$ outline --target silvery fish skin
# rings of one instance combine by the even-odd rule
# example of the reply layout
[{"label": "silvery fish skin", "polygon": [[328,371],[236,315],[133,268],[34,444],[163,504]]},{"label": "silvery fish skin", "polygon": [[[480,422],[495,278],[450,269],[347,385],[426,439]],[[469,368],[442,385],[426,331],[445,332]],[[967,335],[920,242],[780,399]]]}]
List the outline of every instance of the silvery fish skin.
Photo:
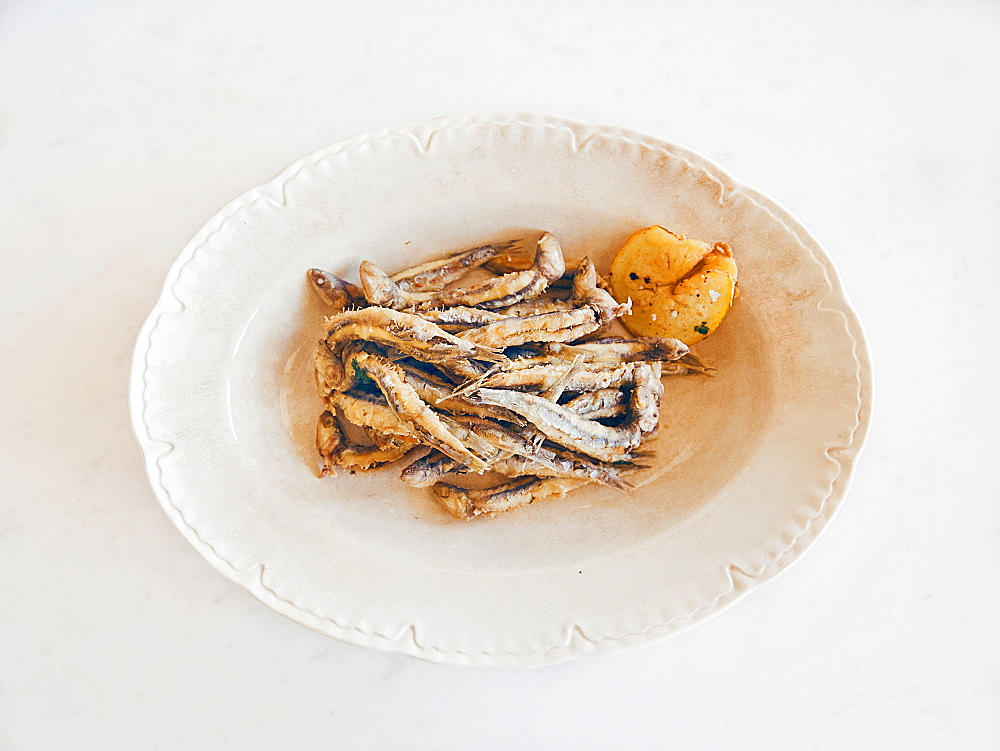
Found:
[{"label": "silvery fish skin", "polygon": [[[485,245],[390,274],[366,260],[359,269],[361,288],[317,270],[309,270],[309,281],[332,309],[314,355],[317,387],[326,407],[317,426],[317,445],[326,475],[338,467],[363,471],[399,459],[420,446],[431,450],[404,468],[399,479],[411,487],[431,488],[443,507],[459,520],[491,515],[546,499],[558,498],[587,482],[626,490],[632,487],[622,474],[642,467],[640,445],[658,429],[663,375],[710,372],[680,341],[658,338],[592,337],[630,307],[613,300],[592,262],[584,257],[569,276],[558,240],[546,232],[529,260],[527,253],[510,263],[497,251],[511,246]],[[493,488],[470,490],[442,481],[447,475],[490,472],[513,478]],[[465,273],[480,266],[502,273],[484,282],[457,287]],[[366,433],[372,446],[351,443],[336,416]],[[569,278],[569,291],[541,297],[550,285]]]}]

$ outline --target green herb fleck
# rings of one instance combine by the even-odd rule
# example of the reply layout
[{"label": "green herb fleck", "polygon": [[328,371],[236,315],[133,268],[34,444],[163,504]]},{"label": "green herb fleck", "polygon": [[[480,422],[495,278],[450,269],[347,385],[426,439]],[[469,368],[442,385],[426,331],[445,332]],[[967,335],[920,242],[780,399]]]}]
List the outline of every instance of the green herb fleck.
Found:
[{"label": "green herb fleck", "polygon": [[356,361],[352,361],[352,366],[354,371],[355,379],[358,385],[363,386],[374,386],[374,382],[362,368],[358,365]]},{"label": "green herb fleck", "polygon": [[706,322],[702,321],[701,324],[694,327],[694,330],[698,333],[704,336],[709,333],[709,329]]}]

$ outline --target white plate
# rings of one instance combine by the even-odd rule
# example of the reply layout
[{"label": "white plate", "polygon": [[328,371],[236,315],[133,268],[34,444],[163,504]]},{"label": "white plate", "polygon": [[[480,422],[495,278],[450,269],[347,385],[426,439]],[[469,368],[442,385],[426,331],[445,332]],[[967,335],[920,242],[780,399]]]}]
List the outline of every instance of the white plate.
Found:
[{"label": "white plate", "polygon": [[[212,565],[275,610],[310,628],[349,643],[451,664],[526,667],[645,645],[707,619],[780,572],[805,551],[831,519],[848,488],[870,417],[871,369],[863,333],[830,261],[816,242],[784,209],[689,150],[633,131],[531,113],[454,116],[351,138],[316,152],[226,206],[195,235],[169,273],[164,292],[138,338],[131,380],[133,420],[153,489],[178,529]],[[668,378],[655,464],[630,496],[597,486],[491,519],[453,521],[424,490],[408,489],[397,481],[399,465],[378,472],[321,479],[314,475],[313,436],[320,403],[314,391],[310,357],[323,315],[303,276],[314,265],[354,279],[359,261],[368,258],[393,271],[447,251],[466,248],[528,229],[553,231],[571,259],[588,253],[602,270],[632,231],[656,223],[703,240],[728,242],[740,265],[741,296],[720,329],[694,350],[719,371],[715,377]]]}]

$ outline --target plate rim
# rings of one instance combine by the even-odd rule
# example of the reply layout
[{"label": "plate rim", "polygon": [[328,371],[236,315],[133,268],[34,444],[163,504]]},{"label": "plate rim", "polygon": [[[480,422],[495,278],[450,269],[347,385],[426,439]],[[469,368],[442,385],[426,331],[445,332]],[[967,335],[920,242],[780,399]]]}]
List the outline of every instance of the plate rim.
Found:
[{"label": "plate rim", "polygon": [[[660,137],[618,125],[581,121],[557,115],[525,111],[480,111],[450,114],[431,119],[394,125],[341,139],[301,156],[266,181],[229,200],[196,231],[173,262],[165,278],[159,298],[138,332],[131,362],[129,396],[132,429],[142,452],[147,478],[163,510],[186,539],[217,570],[276,612],[321,634],[346,643],[380,651],[400,653],[431,662],[452,665],[509,668],[537,667],[592,655],[606,654],[647,645],[681,633],[723,612],[751,592],[777,577],[803,556],[829,526],[851,489],[859,458],[870,433],[873,403],[873,369],[868,337],[833,259],[805,226],[786,208],[767,194],[738,180],[716,162],[689,148]],[[819,305],[843,313],[846,333],[852,338],[855,359],[858,408],[854,429],[847,444],[824,449],[839,468],[818,510],[774,560],[752,575],[731,564],[727,570],[730,586],[718,596],[682,615],[639,631],[590,640],[577,623],[570,627],[564,642],[522,652],[486,651],[470,653],[419,644],[415,624],[397,634],[384,634],[341,623],[316,614],[282,597],[263,582],[263,563],[244,571],[235,568],[186,521],[163,484],[160,461],[175,449],[173,443],[153,438],[145,415],[147,378],[152,337],[164,313],[184,311],[184,304],[173,291],[182,270],[215,232],[234,214],[260,200],[285,200],[285,185],[301,171],[328,156],[377,140],[412,135],[425,153],[434,135],[442,130],[476,124],[543,126],[570,129],[576,152],[586,141],[577,134],[603,135],[672,150],[681,159],[693,158],[713,174],[725,177],[734,188],[768,213],[799,241],[823,269],[831,290]]]}]

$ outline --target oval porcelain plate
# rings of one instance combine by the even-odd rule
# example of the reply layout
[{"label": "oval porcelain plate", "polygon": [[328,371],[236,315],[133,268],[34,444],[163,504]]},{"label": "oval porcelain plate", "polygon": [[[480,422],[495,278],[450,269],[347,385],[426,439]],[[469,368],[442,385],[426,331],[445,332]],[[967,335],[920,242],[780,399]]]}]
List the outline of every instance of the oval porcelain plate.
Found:
[{"label": "oval porcelain plate", "polygon": [[[641,133],[540,114],[459,115],[351,138],[316,152],[226,206],[197,233],[169,272],[164,292],[138,337],[131,382],[133,420],[153,489],[181,533],[216,568],[272,608],[307,627],[348,643],[456,665],[529,667],[648,644],[703,621],[778,574],[810,546],[841,504],[868,427],[872,376],[864,335],[829,259],[809,233],[778,205],[689,150]],[[318,478],[313,441],[321,403],[314,390],[311,355],[325,312],[304,280],[307,268],[320,267],[356,281],[359,261],[369,258],[391,272],[447,252],[544,229],[558,236],[569,261],[589,254],[602,272],[630,233],[653,224],[731,247],[739,264],[741,294],[721,328],[694,349],[716,375],[666,378],[662,425],[651,462],[629,495],[597,485],[496,517],[464,522],[453,520],[426,491],[400,484],[401,462],[375,472]]]}]

